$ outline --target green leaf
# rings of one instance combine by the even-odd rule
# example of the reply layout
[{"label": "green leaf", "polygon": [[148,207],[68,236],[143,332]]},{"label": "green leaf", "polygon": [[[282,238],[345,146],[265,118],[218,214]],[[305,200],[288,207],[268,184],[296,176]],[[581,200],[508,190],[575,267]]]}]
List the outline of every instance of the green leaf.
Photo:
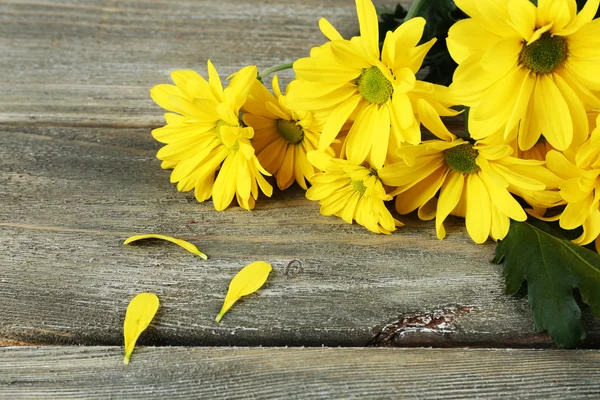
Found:
[{"label": "green leaf", "polygon": [[498,243],[494,262],[499,263],[504,262],[504,272],[506,279],[506,294],[514,294],[522,287],[523,281],[527,281],[528,299],[533,311],[535,326],[538,331],[547,330],[554,341],[559,347],[573,347],[586,337],[580,318],[582,313],[572,293],[575,288],[579,289],[583,302],[589,305],[595,317],[600,319],[600,254],[574,244],[540,221],[531,221],[526,223],[511,221],[510,229],[506,238]]}]

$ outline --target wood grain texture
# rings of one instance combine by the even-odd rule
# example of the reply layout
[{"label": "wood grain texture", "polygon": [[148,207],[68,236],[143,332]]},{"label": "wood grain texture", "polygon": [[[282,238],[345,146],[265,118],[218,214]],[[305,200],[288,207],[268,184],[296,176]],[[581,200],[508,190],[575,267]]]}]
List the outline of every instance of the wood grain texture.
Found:
[{"label": "wood grain texture", "polygon": [[138,348],[134,353],[131,364],[126,367],[122,365],[122,349],[118,347],[67,347],[63,348],[12,348],[0,350],[0,397],[14,399],[41,398],[72,399],[119,398],[138,399],[221,398],[319,398],[338,399],[361,398],[496,398],[597,399],[600,395],[600,351],[590,351],[421,349],[363,349],[301,348]]},{"label": "wood grain texture", "polygon": [[[159,145],[150,138],[149,129],[162,123],[162,111],[149,100],[148,88],[168,81],[168,71],[189,67],[204,73],[206,59],[212,58],[223,77],[250,62],[266,67],[306,55],[311,47],[324,42],[316,21],[325,16],[347,36],[358,29],[352,0],[258,1],[110,1],[0,1],[0,52],[0,90],[0,305],[0,343],[59,344],[120,344],[123,315],[128,301],[139,291],[154,291],[163,303],[153,327],[140,343],[174,345],[393,345],[550,346],[549,337],[536,333],[525,299],[505,296],[501,267],[491,264],[493,244],[478,246],[471,242],[460,219],[448,221],[448,239],[437,241],[433,224],[402,217],[408,225],[390,237],[378,236],[333,217],[320,217],[317,204],[307,201],[298,188],[261,199],[253,213],[236,208],[218,214],[209,202],[197,205],[191,194],[178,194],[154,156]],[[230,278],[243,266],[260,258],[272,263],[275,269],[264,289],[235,306],[219,325],[214,322]],[[123,247],[120,243],[131,234],[152,232],[174,235],[194,242],[211,258],[206,262],[163,242]],[[584,309],[589,338],[583,346],[600,347],[600,324]]]},{"label": "wood grain texture", "polygon": [[[312,47],[324,43],[325,39],[318,29],[318,18],[325,17],[349,37],[359,32],[353,0],[306,1],[286,0],[195,0],[175,1],[141,0],[45,1],[0,1],[0,54],[7,55],[0,58],[0,92],[0,124],[45,124],[141,127],[157,126],[163,123],[162,110],[149,98],[149,89],[157,84],[170,82],[168,72],[179,69],[193,69],[206,74],[206,60],[211,59],[223,78],[248,64],[255,64],[262,69],[307,56]],[[384,0],[377,0],[376,5],[389,4]]]},{"label": "wood grain texture", "polygon": [[[535,332],[530,311],[524,299],[505,296],[501,267],[490,263],[494,247],[492,242],[479,247],[471,242],[460,219],[449,220],[447,240],[437,241],[433,224],[403,217],[407,225],[390,236],[374,235],[358,225],[348,225],[338,218],[320,216],[317,204],[305,199],[300,189],[276,193],[270,200],[262,197],[253,213],[235,207],[223,212],[215,212],[210,201],[199,205],[190,194],[177,193],[153,156],[157,147],[146,129],[42,127],[5,127],[0,130],[0,146],[4,167],[0,177],[1,192],[0,245],[0,337],[34,343],[120,344],[123,315],[128,302],[138,291],[156,292],[163,301],[154,328],[142,343],[177,345],[366,345],[373,342],[382,345],[549,345],[549,339]],[[231,277],[243,266],[261,258],[273,264],[274,271],[265,288],[234,307],[220,325],[214,322]],[[121,242],[131,234],[156,232],[190,240],[211,257],[206,262],[170,244],[157,242],[125,247]],[[599,346],[599,323],[588,320],[589,346]],[[436,325],[420,323],[437,312],[446,316]],[[301,266],[286,267],[292,260],[300,260]]]}]

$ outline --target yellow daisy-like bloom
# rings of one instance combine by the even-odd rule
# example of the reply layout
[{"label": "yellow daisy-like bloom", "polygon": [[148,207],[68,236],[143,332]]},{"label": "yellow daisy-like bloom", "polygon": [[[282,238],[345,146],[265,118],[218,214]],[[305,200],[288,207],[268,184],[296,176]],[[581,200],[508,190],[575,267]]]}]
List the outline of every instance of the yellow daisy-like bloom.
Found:
[{"label": "yellow daisy-like bloom", "polygon": [[474,145],[461,139],[455,139],[448,141],[434,140],[425,142],[417,146],[406,146],[399,149],[398,154],[404,161],[388,165],[379,171],[379,176],[387,185],[398,187],[391,195],[397,194],[396,209],[401,214],[407,214],[418,208],[418,216],[425,221],[435,218],[437,237],[442,240],[446,234],[443,224],[448,215],[465,217],[467,232],[476,243],[483,243],[490,237],[495,240],[503,239],[508,232],[510,220],[526,221],[526,213],[511,193],[522,194],[537,199],[536,194],[543,192],[547,185],[557,185],[557,178],[546,169],[541,161],[531,160],[522,160],[511,156],[513,149],[507,145],[498,145],[492,146],[478,143]]},{"label": "yellow daisy-like bloom", "polygon": [[553,150],[547,154],[547,167],[565,181],[560,186],[560,195],[567,204],[563,212],[553,219],[559,219],[561,228],[570,230],[583,227],[583,234],[572,242],[585,245],[595,241],[596,250],[600,253],[600,128],[596,128],[592,133],[589,139],[580,146],[577,151],[568,151],[563,153]]},{"label": "yellow daisy-like bloom", "polygon": [[321,206],[320,213],[327,216],[335,215],[341,218],[350,225],[354,221],[375,233],[391,234],[397,225],[402,227],[402,223],[394,219],[383,202],[393,199],[385,190],[376,169],[354,164],[347,160],[332,158],[321,152],[317,151],[308,154],[308,158],[316,167],[324,172],[316,174],[313,178],[313,183],[306,193],[308,200],[319,201]]},{"label": "yellow daisy-like bloom", "polygon": [[[283,95],[280,89],[277,76],[272,81],[275,98],[260,81],[256,80],[243,107],[243,122],[254,129],[255,134],[252,144],[256,150],[258,159],[265,169],[276,177],[278,187],[282,190],[287,189],[296,181],[303,189],[307,189],[307,182],[317,171],[308,160],[306,154],[317,149],[320,135],[325,119],[320,119],[311,112],[293,109],[287,105],[286,95]],[[333,149],[328,148],[326,152],[330,155],[334,155]]]},{"label": "yellow daisy-like bloom", "polygon": [[151,96],[156,103],[170,112],[165,114],[166,126],[153,130],[152,134],[155,139],[166,145],[158,151],[157,156],[162,161],[161,168],[166,169],[173,169],[170,178],[171,183],[176,183],[179,191],[195,190],[195,197],[200,202],[207,200],[212,196],[215,209],[220,211],[228,207],[235,196],[239,205],[248,210],[252,209],[258,196],[258,186],[269,197],[272,193],[272,188],[261,174],[270,175],[261,166],[254,154],[254,150],[249,140],[254,136],[252,128],[244,127],[239,120],[239,110],[245,101],[257,75],[256,66],[245,67],[233,76],[227,88],[223,89],[218,73],[210,61],[208,61],[208,82],[197,73],[189,70],[175,71],[171,75],[175,85],[164,84],[155,86],[151,91]]},{"label": "yellow daisy-like bloom", "polygon": [[312,49],[310,57],[298,60],[293,64],[297,79],[290,84],[289,104],[298,109],[318,110],[331,109],[330,115],[323,129],[318,148],[323,151],[330,145],[348,119],[354,121],[346,140],[346,157],[357,165],[366,160],[374,167],[379,168],[385,163],[389,147],[391,153],[395,152],[389,142],[418,144],[421,140],[420,123],[440,137],[447,138],[451,135],[439,118],[443,116],[457,115],[455,111],[448,108],[453,105],[447,88],[416,80],[415,75],[420,68],[425,56],[434,43],[435,39],[418,46],[426,21],[422,18],[416,18],[404,23],[393,32],[388,32],[381,53],[379,47],[378,17],[371,0],[356,0],[357,11],[361,35],[346,41],[324,18],[320,20],[321,31],[331,41],[320,47]]},{"label": "yellow daisy-like bloom", "polygon": [[581,144],[589,134],[586,110],[600,105],[600,99],[597,94],[600,89],[600,61],[600,20],[593,20],[600,0],[589,0],[578,14],[575,0],[538,0],[537,7],[528,0],[455,0],[458,7],[471,17],[458,22],[450,29],[447,41],[449,52],[458,64],[451,87],[466,106],[471,107],[469,124],[473,139],[478,139],[500,133],[507,139],[513,129],[518,128],[518,144],[520,149],[527,150],[535,146],[542,133],[554,149],[565,150],[572,144]]}]

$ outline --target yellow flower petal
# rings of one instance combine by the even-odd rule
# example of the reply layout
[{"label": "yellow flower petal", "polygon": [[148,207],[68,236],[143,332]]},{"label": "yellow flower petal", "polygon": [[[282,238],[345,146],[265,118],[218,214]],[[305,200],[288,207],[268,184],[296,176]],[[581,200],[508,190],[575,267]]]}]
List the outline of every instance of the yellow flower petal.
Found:
[{"label": "yellow flower petal", "polygon": [[370,104],[364,108],[350,130],[346,140],[346,153],[349,160],[354,164],[360,164],[365,160],[371,149],[372,136],[379,117],[378,105],[374,104]]},{"label": "yellow flower petal", "polygon": [[222,99],[223,93],[222,83],[216,69],[210,60],[207,61],[207,66],[209,78],[209,84],[212,92],[214,96],[218,99]]},{"label": "yellow flower petal", "polygon": [[573,136],[573,125],[569,107],[565,99],[552,79],[545,75],[540,75],[535,86],[534,97],[534,107],[536,115],[539,119],[539,124],[544,135],[552,146],[558,150],[566,150],[572,142]]},{"label": "yellow flower petal", "polygon": [[[392,96],[392,103],[390,112],[395,128],[398,132],[398,134],[402,134],[401,132],[411,127],[415,122],[415,118],[411,102],[409,96],[405,93],[395,91]],[[420,141],[420,136],[418,141]]]},{"label": "yellow flower petal", "polygon": [[238,272],[231,282],[221,310],[216,318],[216,322],[220,322],[224,314],[242,297],[253,293],[262,287],[266,281],[272,269],[271,265],[263,261],[258,261],[248,265]]},{"label": "yellow flower petal", "polygon": [[382,106],[384,107],[379,107],[376,114],[376,118],[373,131],[370,133],[371,143],[371,151],[369,161],[372,168],[381,169],[385,161],[388,150],[390,131],[390,114],[387,105]]},{"label": "yellow flower petal", "polygon": [[444,183],[441,188],[436,215],[436,230],[438,239],[442,239],[445,237],[446,233],[443,222],[459,203],[465,182],[465,179],[463,175],[454,171],[450,171]]},{"label": "yellow flower petal", "polygon": [[593,213],[592,211],[583,225],[583,234],[572,242],[577,244],[584,245],[595,241],[596,249],[600,254],[600,210],[594,210]]},{"label": "yellow flower petal", "polygon": [[534,32],[536,21],[537,10],[534,4],[527,0],[509,0],[508,4],[508,8],[513,26],[519,33],[526,42],[529,42]]},{"label": "yellow flower petal", "polygon": [[[395,205],[396,211],[400,214],[407,214],[419,208],[418,215],[420,219],[425,220],[434,219],[437,206],[437,199],[434,197],[441,187],[448,173],[448,169],[439,168],[430,175],[424,178],[416,184],[397,196]],[[435,204],[430,204],[432,200],[436,200]],[[432,211],[429,207],[434,207]]]},{"label": "yellow flower petal", "polygon": [[153,100],[161,107],[167,110],[182,114],[184,113],[180,108],[173,104],[172,99],[173,96],[182,96],[182,93],[180,89],[173,85],[165,84],[161,84],[155,86],[151,89],[150,94]]},{"label": "yellow flower petal", "polygon": [[481,61],[483,68],[487,70],[496,72],[499,76],[503,76],[517,64],[519,54],[523,46],[522,40],[517,37],[508,37],[499,41],[485,52]]},{"label": "yellow flower petal", "polygon": [[330,22],[323,18],[322,17],[319,21],[319,27],[321,31],[330,41],[339,40],[343,40],[343,38],[339,32],[332,26]]},{"label": "yellow flower petal", "polygon": [[512,219],[518,221],[525,221],[527,217],[522,207],[508,191],[507,189],[497,185],[484,173],[478,174],[485,187],[485,189],[488,193],[492,203],[501,212]]},{"label": "yellow flower petal", "polygon": [[217,211],[223,211],[230,205],[236,192],[236,187],[237,179],[231,179],[237,176],[238,168],[237,153],[226,158],[215,181],[213,189],[213,205]]},{"label": "yellow flower petal", "polygon": [[501,38],[487,29],[472,18],[468,18],[459,21],[452,25],[449,31],[449,35],[447,42],[448,49],[453,59],[459,63],[461,63],[474,54],[482,52]]},{"label": "yellow flower petal", "polygon": [[403,66],[403,63],[408,68],[415,74],[419,71],[429,51],[434,45],[438,39],[434,38],[429,41],[410,50],[406,61],[402,63],[396,63],[396,69],[393,69],[394,73],[398,67]]},{"label": "yellow flower petal", "polygon": [[573,18],[569,24],[562,29],[553,34],[558,35],[564,36],[574,34],[579,28],[593,20],[600,4],[600,0],[587,0],[584,6],[578,14]]},{"label": "yellow flower petal", "polygon": [[435,110],[425,99],[419,99],[417,103],[417,107],[419,116],[423,125],[439,138],[443,140],[450,141],[454,140],[457,137],[451,133],[446,127],[441,120],[438,113]]},{"label": "yellow flower petal", "polygon": [[498,208],[493,204],[491,206],[491,230],[490,235],[495,241],[504,239],[508,233],[510,225],[510,218],[504,214],[500,212]]},{"label": "yellow flower petal", "polygon": [[428,201],[418,208],[418,217],[422,220],[428,221],[434,219],[436,215],[437,203],[437,198],[433,197],[428,200]]},{"label": "yellow flower petal", "polygon": [[325,171],[328,167],[330,163],[331,157],[325,153],[320,151],[315,150],[307,153],[308,160],[313,166],[322,171]]},{"label": "yellow flower petal", "polygon": [[536,144],[542,133],[537,116],[535,115],[534,108],[534,102],[530,101],[525,114],[519,125],[518,132],[518,146],[520,150],[529,150]]},{"label": "yellow flower petal", "polygon": [[364,49],[368,56],[374,61],[379,59],[379,40],[378,19],[376,10],[371,0],[356,0],[356,5],[360,29],[361,37],[364,38],[363,43]]},{"label": "yellow flower petal", "polygon": [[490,235],[491,225],[491,212],[490,197],[485,187],[478,174],[471,174],[467,177],[466,188],[466,213],[465,218],[467,231],[472,239],[479,244],[484,243]]},{"label": "yellow flower petal", "polygon": [[325,151],[335,139],[342,127],[359,104],[362,99],[358,96],[352,96],[336,107],[331,113],[323,129],[319,142],[319,151]]},{"label": "yellow flower petal", "polygon": [[293,183],[294,179],[294,170],[295,152],[294,150],[296,146],[290,145],[285,152],[285,156],[277,175],[277,183],[280,188],[289,187]]},{"label": "yellow flower petal", "polygon": [[131,243],[135,241],[146,239],[159,239],[171,242],[176,244],[187,250],[192,253],[197,255],[206,260],[207,260],[207,256],[203,253],[194,245],[184,240],[174,238],[169,236],[158,234],[145,234],[141,235],[135,235],[130,237],[125,240],[123,244],[126,245]]},{"label": "yellow flower petal", "polygon": [[[580,81],[581,77],[579,77],[567,68],[565,68],[556,74],[559,75],[565,80],[577,94],[580,99],[587,104],[595,108],[600,108],[600,99],[591,91]],[[599,46],[600,48],[600,41]]]},{"label": "yellow flower petal", "polygon": [[554,150],[550,150],[546,156],[546,160],[548,167],[550,170],[564,179],[570,179],[579,177],[580,173],[579,169],[571,162],[566,158],[564,154]]},{"label": "yellow flower petal", "polygon": [[538,13],[537,26],[543,26],[550,23],[554,23],[553,30],[561,30],[570,20],[574,15],[571,14],[572,10],[569,3],[575,4],[575,2],[571,0],[538,0]]},{"label": "yellow flower petal", "polygon": [[[504,131],[504,138],[506,139],[510,133],[517,125],[519,121],[526,116],[528,105],[529,105],[534,88],[535,83],[535,79],[528,70],[523,77],[516,101],[511,113]],[[528,0],[524,0],[528,2]]]},{"label": "yellow flower petal", "polygon": [[560,194],[562,198],[566,201],[570,203],[575,203],[581,201],[589,195],[590,191],[583,191],[580,186],[580,178],[574,178],[566,181],[560,185]]},{"label": "yellow flower petal", "polygon": [[147,328],[157,312],[159,305],[159,299],[155,294],[149,293],[140,293],[132,299],[127,308],[124,323],[124,337],[125,353],[123,361],[125,365],[129,365],[129,360],[140,334]]},{"label": "yellow flower petal", "polygon": [[[323,60],[323,57],[307,58],[302,58],[294,62],[293,68],[297,75],[298,76],[305,80],[316,82],[326,81],[332,83],[342,83],[355,80],[359,76],[361,72],[360,68],[356,68],[352,66],[339,65],[330,55],[327,60]],[[323,65],[323,62],[328,62],[328,65]]]},{"label": "yellow flower petal", "polygon": [[590,213],[590,207],[593,202],[594,196],[590,194],[591,195],[587,196],[582,200],[578,202],[574,202],[568,203],[563,212],[560,219],[560,224],[561,228],[570,230],[578,227],[584,224]]},{"label": "yellow flower petal", "polygon": [[584,105],[573,89],[568,85],[560,75],[556,74],[554,77],[554,82],[565,100],[572,118],[573,126],[573,134],[572,145],[579,145],[587,139],[589,130],[589,126],[586,111]]}]

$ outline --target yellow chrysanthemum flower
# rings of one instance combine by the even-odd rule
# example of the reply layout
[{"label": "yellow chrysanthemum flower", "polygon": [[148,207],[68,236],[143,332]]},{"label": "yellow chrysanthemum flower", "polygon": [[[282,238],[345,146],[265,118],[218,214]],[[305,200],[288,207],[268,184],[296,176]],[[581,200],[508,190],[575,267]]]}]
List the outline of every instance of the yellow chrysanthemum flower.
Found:
[{"label": "yellow chrysanthemum flower", "polygon": [[552,147],[561,151],[584,142],[589,134],[586,110],[600,105],[600,76],[598,72],[600,56],[600,20],[593,20],[600,0],[589,0],[578,14],[575,0],[538,0],[537,7],[528,0],[455,0],[458,7],[471,17],[458,22],[450,29],[447,41],[449,52],[458,64],[451,87],[465,105],[471,107],[469,124],[473,139],[478,139],[499,133],[507,139],[513,129],[518,128],[518,144],[520,149],[527,150],[534,146],[542,133]]},{"label": "yellow chrysanthemum flower", "polygon": [[[277,76],[272,81],[275,98],[260,81],[256,80],[243,107],[243,120],[245,124],[253,128],[255,133],[252,143],[256,150],[258,159],[265,169],[276,177],[278,187],[282,190],[287,189],[296,181],[303,189],[307,189],[307,182],[317,171],[308,160],[306,154],[317,149],[321,130],[324,124],[324,118],[320,119],[311,112],[293,109],[288,106],[286,96],[281,93]],[[329,148],[325,151],[330,155],[334,155],[333,149]]]},{"label": "yellow chrysanthemum flower", "polygon": [[523,160],[509,156],[514,152],[509,145],[490,146],[478,143],[474,145],[461,139],[455,139],[448,141],[434,140],[425,142],[417,146],[406,146],[399,149],[398,154],[403,161],[386,166],[379,171],[379,176],[387,184],[398,188],[391,195],[397,194],[396,209],[401,214],[407,214],[418,208],[418,217],[424,220],[436,219],[437,238],[443,239],[446,234],[443,224],[448,215],[465,217],[467,232],[476,243],[483,243],[490,237],[495,240],[503,239],[508,232],[510,220],[525,221],[526,213],[518,202],[511,194],[525,195],[534,199],[538,198],[537,193],[543,199],[545,186],[556,186],[558,179],[543,166],[543,162],[532,160]]},{"label": "yellow chrysanthemum flower", "polygon": [[324,172],[314,175],[312,187],[305,193],[308,200],[319,201],[321,214],[328,216],[334,214],[350,224],[354,221],[375,233],[391,234],[397,225],[402,227],[402,223],[394,219],[383,202],[392,200],[391,196],[387,194],[379,177],[376,169],[355,164],[347,160],[332,158],[321,152],[315,151],[308,154],[309,159],[313,165]]},{"label": "yellow chrysanthemum flower", "polygon": [[227,208],[235,196],[240,206],[249,210],[253,208],[258,194],[258,186],[269,197],[272,193],[272,188],[261,174],[270,175],[261,166],[254,154],[254,150],[249,140],[254,136],[252,128],[244,127],[239,120],[239,111],[246,99],[251,87],[256,79],[257,71],[255,66],[245,67],[233,76],[227,88],[223,89],[221,81],[212,63],[208,61],[208,81],[194,71],[175,71],[171,75],[175,85],[164,84],[155,86],[151,91],[151,96],[156,103],[170,112],[165,114],[167,125],[152,131],[153,138],[166,145],[158,151],[157,156],[162,162],[162,169],[173,169],[170,177],[171,183],[176,183],[179,191],[195,190],[195,198],[201,202],[213,197],[214,207],[219,211]]},{"label": "yellow chrysanthemum flower", "polygon": [[596,128],[592,133],[589,139],[580,146],[577,151],[568,151],[563,153],[553,150],[547,154],[547,164],[549,169],[565,180],[560,186],[560,195],[567,204],[563,212],[559,215],[552,219],[559,219],[561,228],[570,230],[583,227],[583,234],[572,242],[585,245],[595,241],[596,250],[600,253],[600,128]]},{"label": "yellow chrysanthemum flower", "polygon": [[361,35],[346,41],[324,18],[320,22],[321,31],[331,41],[320,47],[312,49],[310,57],[298,60],[293,64],[297,79],[291,83],[288,101],[292,107],[311,111],[331,109],[330,115],[323,129],[318,148],[323,151],[330,145],[348,119],[354,121],[346,139],[346,157],[357,165],[366,160],[374,167],[379,168],[385,163],[390,141],[417,144],[421,141],[420,123],[440,137],[449,138],[450,134],[440,119],[440,115],[449,116],[458,113],[448,108],[453,105],[446,87],[436,85],[416,80],[415,75],[420,68],[425,56],[434,43],[435,39],[418,46],[426,21],[422,18],[415,18],[403,24],[393,32],[387,33],[381,53],[379,47],[378,17],[371,0],[356,0]]}]

